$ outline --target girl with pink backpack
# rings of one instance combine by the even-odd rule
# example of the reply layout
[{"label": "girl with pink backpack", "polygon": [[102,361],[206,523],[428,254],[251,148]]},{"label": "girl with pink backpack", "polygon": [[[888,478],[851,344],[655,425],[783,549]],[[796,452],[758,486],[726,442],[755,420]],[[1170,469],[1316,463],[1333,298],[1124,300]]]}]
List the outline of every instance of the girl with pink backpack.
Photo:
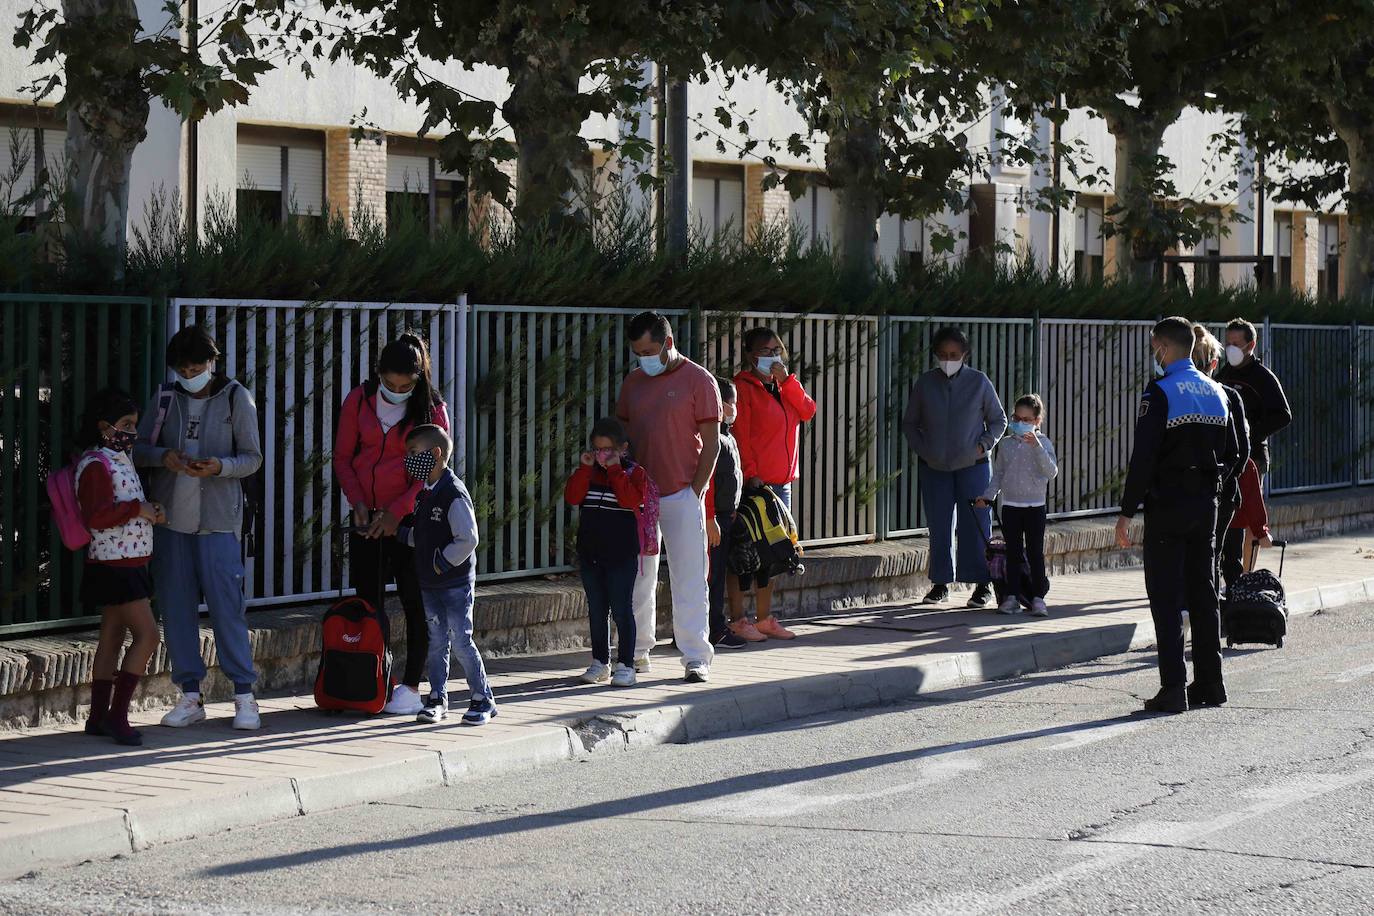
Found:
[{"label": "girl with pink backpack", "polygon": [[[80,597],[84,604],[101,608],[101,628],[93,665],[90,712],[85,725],[86,734],[109,736],[121,745],[140,746],[143,738],[127,721],[130,700],[160,639],[150,605],[152,586],[149,565],[153,549],[153,526],[167,520],[161,505],[145,500],[143,489],[129,453],[137,437],[138,408],[130,395],[115,389],[104,389],[91,398],[74,441],[82,451],[72,467],[55,473],[60,483],[69,472],[71,491],[82,524],[89,534]],[[127,633],[133,641],[119,659]],[[58,512],[65,500],[53,500]]]}]

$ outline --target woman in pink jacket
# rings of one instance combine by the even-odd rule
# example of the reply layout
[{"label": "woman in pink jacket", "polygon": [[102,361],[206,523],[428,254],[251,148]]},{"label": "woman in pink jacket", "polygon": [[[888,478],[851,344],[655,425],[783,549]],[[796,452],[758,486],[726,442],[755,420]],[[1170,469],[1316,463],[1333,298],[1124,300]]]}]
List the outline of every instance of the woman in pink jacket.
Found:
[{"label": "woman in pink jacket", "polygon": [[408,331],[382,349],[374,376],[348,394],[340,410],[333,462],[336,476],[351,508],[353,526],[349,538],[350,574],[357,595],[381,609],[387,582],[394,580],[405,615],[407,643],[403,676],[384,712],[415,716],[424,705],[418,689],[427,658],[428,632],[411,550],[395,537],[399,521],[412,511],[421,482],[410,480],[404,466],[406,434],[416,426],[431,423],[449,429],[445,403],[432,385],[428,349],[420,336]]}]

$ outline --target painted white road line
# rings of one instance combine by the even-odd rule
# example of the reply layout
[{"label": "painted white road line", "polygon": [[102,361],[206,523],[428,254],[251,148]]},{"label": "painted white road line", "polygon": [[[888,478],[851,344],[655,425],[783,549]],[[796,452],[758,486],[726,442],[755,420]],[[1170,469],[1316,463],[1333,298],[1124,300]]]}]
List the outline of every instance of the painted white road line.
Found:
[{"label": "painted white road line", "polygon": [[1327,679],[1332,680],[1339,684],[1349,683],[1374,674],[1374,664],[1370,664],[1329,675]]},{"label": "painted white road line", "polygon": [[[1176,822],[1145,822],[1072,844],[1070,854],[1085,857],[1073,864],[1048,873],[1017,888],[998,894],[956,894],[925,901],[899,912],[906,913],[974,914],[1015,911],[1027,901],[1108,868],[1120,865],[1145,856],[1159,845],[1195,845],[1200,840],[1229,830],[1244,822],[1264,816],[1292,805],[1307,802],[1327,794],[1374,780],[1374,767],[1366,767],[1349,773],[1304,775],[1263,788],[1257,787],[1240,796],[1255,799],[1249,805],[1204,820]],[[1115,843],[1152,845],[1114,845]],[[1362,754],[1368,760],[1374,754]]]},{"label": "painted white road line", "polygon": [[1079,748],[1105,740],[1113,739],[1138,730],[1149,724],[1149,720],[1143,718],[1137,722],[1125,722],[1117,724],[1086,729],[1063,740],[1048,746],[1044,750],[1053,751],[1065,751]]}]

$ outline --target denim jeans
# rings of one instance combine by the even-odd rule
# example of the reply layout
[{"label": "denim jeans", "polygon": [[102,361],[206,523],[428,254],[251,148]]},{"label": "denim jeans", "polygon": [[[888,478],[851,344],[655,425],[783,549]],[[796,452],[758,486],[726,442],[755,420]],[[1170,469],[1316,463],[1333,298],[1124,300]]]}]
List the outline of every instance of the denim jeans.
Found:
[{"label": "denim jeans", "polygon": [[251,693],[256,676],[246,620],[246,603],[243,591],[244,568],[240,540],[232,533],[186,534],[158,525],[154,530],[152,569],[157,604],[171,661],[173,682],[187,692],[197,692],[208,670],[201,654],[199,606],[203,597],[209,611],[210,623],[215,635],[215,651],[224,674],[233,681],[236,693]]},{"label": "denim jeans", "polygon": [[469,580],[444,589],[421,589],[429,640],[427,666],[431,697],[447,703],[447,687],[451,657],[456,655],[463,670],[473,697],[492,697],[482,658],[473,640],[474,618],[474,584]]},{"label": "denim jeans", "polygon": [[[930,535],[929,578],[933,584],[944,585],[956,582],[983,584],[990,582],[985,553],[986,541],[991,535],[991,509],[976,509],[967,503],[982,496],[992,478],[990,464],[985,461],[956,471],[938,471],[921,462],[919,469],[919,484]],[[954,539],[956,523],[958,532],[956,569]]]},{"label": "denim jeans", "polygon": [[636,638],[636,632],[633,608],[633,593],[639,565],[638,555],[617,561],[607,562],[585,558],[580,559],[580,572],[588,605],[593,659],[603,664],[609,664],[610,640],[610,621],[614,619],[617,632],[617,660],[622,664],[633,667]]}]

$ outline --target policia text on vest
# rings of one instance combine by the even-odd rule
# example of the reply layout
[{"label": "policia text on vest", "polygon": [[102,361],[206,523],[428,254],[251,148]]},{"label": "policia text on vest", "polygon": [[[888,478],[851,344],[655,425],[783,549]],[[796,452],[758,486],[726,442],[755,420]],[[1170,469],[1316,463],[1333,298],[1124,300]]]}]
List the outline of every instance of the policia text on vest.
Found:
[{"label": "policia text on vest", "polygon": [[[1242,456],[1236,424],[1221,386],[1196,369],[1190,357],[1194,339],[1191,323],[1181,317],[1159,321],[1152,334],[1152,349],[1164,374],[1148,385],[1139,406],[1134,446],[1123,495],[1116,539],[1123,548],[1129,546],[1129,520],[1144,507],[1144,578],[1157,638],[1161,691],[1145,703],[1146,712],[1181,712],[1192,706],[1225,703],[1221,663],[1221,641],[1213,542],[1221,483],[1235,471]],[[1188,610],[1193,641],[1194,683],[1188,686],[1181,616]]]}]

